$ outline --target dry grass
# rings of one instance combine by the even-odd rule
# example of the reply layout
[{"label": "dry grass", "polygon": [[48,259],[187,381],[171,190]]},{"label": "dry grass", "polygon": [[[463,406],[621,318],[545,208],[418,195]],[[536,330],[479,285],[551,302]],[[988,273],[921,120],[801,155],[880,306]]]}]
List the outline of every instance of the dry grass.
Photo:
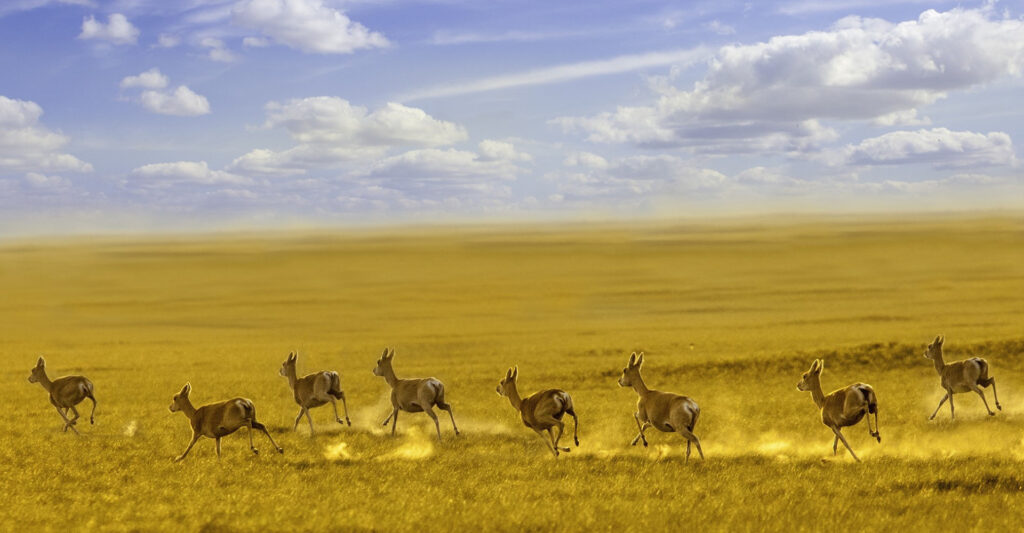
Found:
[{"label": "dry grass", "polygon": [[[407,530],[425,523],[438,529],[704,529],[715,530],[822,529],[827,522],[875,528],[1016,530],[1024,516],[1024,410],[1023,405],[1024,219],[980,219],[696,225],[557,230],[537,227],[337,234],[11,244],[0,248],[0,353],[6,390],[0,415],[0,472],[6,501],[0,512],[0,529],[221,530]],[[709,459],[682,463],[680,436],[650,433],[651,448],[632,447],[634,394],[615,385],[618,374],[633,349],[647,352],[645,376],[650,386],[690,394],[704,409],[697,431]],[[224,439],[224,459],[216,461],[212,441],[201,441],[184,464],[171,463],[188,442],[187,420],[166,410],[172,396],[189,379],[197,404],[238,395],[249,397],[286,452],[280,457],[257,435],[260,457],[249,454],[243,433]],[[813,357],[825,357],[825,389],[861,380],[872,384],[879,395],[882,444],[871,442],[863,424],[845,432],[864,464],[831,457],[831,432],[819,423],[809,396],[794,387]],[[580,416],[582,447],[555,461],[494,389],[508,365],[519,364],[521,391],[560,386],[572,393]],[[464,436],[454,439],[447,417],[441,417],[445,441],[438,445],[426,416],[403,414],[394,440],[377,427],[388,411],[387,385],[369,372],[384,345],[396,346],[398,376],[436,376],[444,381]],[[940,332],[947,336],[947,359],[978,355],[989,359],[1005,411],[987,418],[977,396],[957,395],[957,422],[944,409],[934,423],[925,420],[942,395],[922,345]],[[297,409],[278,367],[293,348],[300,352],[299,372],[336,368],[348,395],[354,427],[337,426],[327,407],[312,411],[322,435],[311,441],[305,427],[290,431]],[[46,354],[52,376],[79,372],[93,379],[99,404],[96,426],[79,425],[82,437],[65,434],[42,389],[25,381],[38,354]]]}]

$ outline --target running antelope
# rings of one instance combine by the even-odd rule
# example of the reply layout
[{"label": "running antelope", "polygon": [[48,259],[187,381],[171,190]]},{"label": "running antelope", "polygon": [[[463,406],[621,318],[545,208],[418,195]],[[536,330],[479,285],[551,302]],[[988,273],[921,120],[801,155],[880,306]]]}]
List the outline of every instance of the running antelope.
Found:
[{"label": "running antelope", "polygon": [[193,435],[191,441],[185,450],[175,461],[180,461],[184,459],[199,439],[204,436],[215,439],[218,459],[221,455],[221,438],[234,432],[243,427],[247,427],[251,449],[254,454],[259,454],[258,449],[253,445],[252,432],[254,428],[263,432],[278,452],[283,454],[283,449],[276,444],[264,425],[256,421],[256,412],[253,404],[249,399],[239,398],[205,405],[198,408],[194,407],[189,398],[191,387],[189,382],[177,393],[168,409],[172,412],[182,411],[189,420]]},{"label": "running antelope", "polygon": [[395,434],[399,410],[410,412],[425,412],[435,423],[439,440],[441,436],[438,419],[432,408],[436,405],[440,409],[449,412],[456,436],[460,434],[455,422],[451,405],[445,402],[444,385],[438,380],[434,378],[402,379],[397,378],[392,366],[392,362],[395,354],[393,348],[389,352],[386,347],[373,370],[374,375],[383,377],[391,388],[391,401],[394,411],[383,421],[382,426],[386,426],[390,420],[392,424],[391,434]]},{"label": "running antelope", "polygon": [[977,393],[981,398],[989,415],[995,415],[988,405],[984,394],[980,387],[986,387],[991,386],[997,409],[1001,410],[1001,406],[997,395],[994,377],[989,377],[989,366],[986,360],[982,358],[973,358],[961,361],[945,364],[943,360],[942,348],[944,341],[944,337],[938,335],[933,342],[927,346],[924,357],[932,360],[941,380],[941,385],[947,394],[942,398],[929,420],[934,419],[942,405],[948,400],[950,405],[951,419],[954,418],[953,394],[973,391]]},{"label": "running antelope", "polygon": [[644,358],[643,352],[639,356],[633,352],[618,381],[620,387],[632,387],[638,395],[637,410],[634,414],[639,430],[638,435],[632,440],[631,445],[635,445],[642,439],[644,447],[648,446],[644,430],[652,426],[663,432],[679,432],[687,441],[686,460],[688,461],[691,451],[691,444],[695,444],[701,459],[704,459],[700,441],[692,431],[700,415],[700,409],[696,402],[685,396],[648,389],[640,373]]},{"label": "running antelope", "polygon": [[[520,397],[517,387],[518,367],[509,369],[505,377],[500,381],[496,391],[501,396],[507,397],[512,405],[519,413],[524,424],[542,437],[557,458],[560,451],[569,452],[570,447],[559,447],[559,441],[564,431],[564,424],[561,419],[566,414],[572,415],[574,422],[574,444],[579,447],[578,430],[578,418],[574,411],[572,400],[568,393],[559,389],[550,389],[538,392],[524,399]],[[543,438],[546,431],[548,438]]]},{"label": "running antelope", "polygon": [[[39,357],[36,365],[32,370],[28,381],[32,383],[38,382],[49,394],[49,400],[64,421],[63,431],[70,429],[77,434],[76,423],[80,416],[75,406],[86,398],[90,399],[93,405],[90,415],[90,424],[94,424],[94,417],[96,406],[96,401],[93,394],[94,387],[90,380],[82,376],[66,376],[51,380],[47,376],[45,368],[45,361],[43,357]],[[74,414],[74,418],[69,419],[66,413],[70,410]]]},{"label": "running antelope", "polygon": [[840,439],[855,460],[860,461],[841,432],[841,428],[855,425],[867,414],[875,414],[875,430],[871,429],[870,416],[866,418],[870,435],[881,442],[881,438],[878,429],[878,413],[877,400],[872,386],[862,383],[856,383],[834,391],[826,396],[821,389],[820,376],[823,369],[823,360],[816,359],[797,385],[798,390],[811,392],[813,401],[820,410],[822,422],[834,432],[833,455],[836,455],[838,443]]},{"label": "running antelope", "polygon": [[[298,425],[303,415],[305,415],[310,426],[311,436],[315,435],[309,409],[331,403],[338,423],[351,425],[348,415],[345,395],[341,388],[339,374],[333,371],[325,371],[307,375],[301,378],[297,378],[296,369],[297,356],[293,351],[282,365],[280,375],[287,378],[290,386],[293,390],[295,402],[300,406],[300,410],[296,418],[293,430],[297,430]],[[341,399],[346,416],[344,422],[339,416],[335,399]]]}]

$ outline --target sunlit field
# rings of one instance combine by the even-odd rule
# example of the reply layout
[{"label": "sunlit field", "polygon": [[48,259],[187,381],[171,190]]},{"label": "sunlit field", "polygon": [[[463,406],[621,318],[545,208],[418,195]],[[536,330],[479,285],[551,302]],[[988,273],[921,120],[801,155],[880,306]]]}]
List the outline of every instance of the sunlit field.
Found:
[{"label": "sunlit field", "polygon": [[[221,530],[731,530],[798,529],[1020,530],[1024,506],[1024,218],[915,217],[897,220],[777,220],[643,225],[402,230],[307,234],[24,242],[0,244],[0,353],[4,391],[0,416],[0,529]],[[636,393],[615,383],[632,351],[645,351],[644,377],[650,387],[687,394],[703,408],[696,430],[708,458],[684,460],[685,440],[649,429],[650,447],[632,446]],[[864,422],[843,431],[863,463],[832,453],[832,432],[821,424],[810,396],[795,386],[814,358],[824,358],[824,390],[863,380],[878,393],[881,444],[870,439]],[[279,456],[261,434],[253,435],[260,455],[250,453],[245,429],[225,438],[219,461],[212,440],[202,439],[184,462],[172,462],[190,441],[186,416],[167,411],[172,397],[188,380],[196,405],[243,395],[254,402],[258,416],[286,452]],[[580,420],[581,446],[555,459],[494,387],[512,364],[517,364],[522,393],[559,386],[572,394]],[[379,426],[390,410],[388,385],[370,372],[385,346],[395,347],[398,377],[434,376],[444,382],[462,435],[455,437],[445,412],[440,414],[443,443],[425,414],[401,413],[396,438]],[[944,393],[923,346],[938,334],[946,335],[946,362],[975,355],[988,358],[1004,410],[990,418],[975,394],[957,394],[955,422],[945,405],[934,421],[926,420]],[[298,407],[278,370],[290,351],[298,351],[298,373],[337,369],[348,399],[353,427],[340,426],[327,405],[311,411],[319,434],[311,439],[306,421],[291,431]],[[80,405],[79,436],[67,432],[41,386],[26,381],[38,355],[46,356],[50,377],[82,373],[94,382],[98,406],[95,427],[88,424],[88,401]]]}]

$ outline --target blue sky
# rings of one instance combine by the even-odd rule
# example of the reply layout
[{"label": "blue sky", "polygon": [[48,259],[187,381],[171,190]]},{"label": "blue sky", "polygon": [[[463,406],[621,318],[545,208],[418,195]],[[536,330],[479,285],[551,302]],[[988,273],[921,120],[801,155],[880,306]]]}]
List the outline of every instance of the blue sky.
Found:
[{"label": "blue sky", "polygon": [[0,235],[141,231],[181,231],[433,222],[673,217],[802,212],[828,213],[1021,208],[1024,179],[1017,142],[1024,136],[1024,1],[940,2],[863,0],[758,2],[613,2],[238,0],[6,0],[0,11]]}]

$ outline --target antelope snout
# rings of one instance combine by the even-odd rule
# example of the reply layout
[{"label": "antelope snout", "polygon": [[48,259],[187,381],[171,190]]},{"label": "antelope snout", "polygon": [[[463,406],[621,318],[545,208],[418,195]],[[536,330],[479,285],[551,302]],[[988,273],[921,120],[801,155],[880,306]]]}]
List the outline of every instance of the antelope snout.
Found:
[{"label": "antelope snout", "polygon": [[499,386],[497,387],[496,388],[496,392],[499,396],[503,396],[503,392],[501,387]]},{"label": "antelope snout", "polygon": [[177,411],[176,406],[173,402],[168,408],[170,412],[175,412]]},{"label": "antelope snout", "polygon": [[28,378],[28,382],[33,383],[37,382],[36,381],[34,376],[29,376]]},{"label": "antelope snout", "polygon": [[622,377],[620,377],[617,381],[617,382],[620,387],[624,387],[627,386]]},{"label": "antelope snout", "polygon": [[805,391],[804,384],[803,382],[799,382],[797,385],[797,390],[800,391]]}]

